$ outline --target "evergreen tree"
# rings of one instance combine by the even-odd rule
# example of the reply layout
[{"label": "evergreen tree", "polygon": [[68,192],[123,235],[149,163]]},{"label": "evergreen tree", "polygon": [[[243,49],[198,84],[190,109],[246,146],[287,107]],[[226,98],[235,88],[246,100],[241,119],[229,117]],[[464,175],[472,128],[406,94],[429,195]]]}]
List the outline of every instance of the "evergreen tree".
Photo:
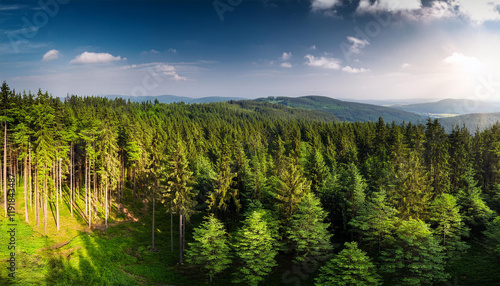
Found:
[{"label": "evergreen tree", "polygon": [[213,277],[227,268],[231,262],[230,255],[230,249],[226,232],[222,223],[211,214],[198,228],[194,229],[193,238],[194,242],[189,244],[190,248],[186,251],[187,261],[189,263],[203,266],[208,273],[211,282]]},{"label": "evergreen tree", "polygon": [[474,171],[470,165],[462,179],[464,183],[464,187],[459,190],[457,198],[458,198],[458,203],[465,222],[470,229],[475,232],[478,229],[482,229],[493,214],[493,212],[484,201],[482,198],[482,194],[481,188],[477,186],[477,181],[474,180]]},{"label": "evergreen tree", "polygon": [[445,253],[449,259],[457,259],[468,247],[464,241],[460,241],[462,236],[467,236],[468,231],[465,227],[457,205],[456,200],[451,194],[442,194],[433,201],[430,207],[430,217],[429,219],[433,228],[432,232],[441,245],[445,248]]},{"label": "evergreen tree", "polygon": [[177,141],[177,145],[174,153],[172,156],[170,164],[170,171],[167,180],[167,191],[163,195],[166,199],[170,199],[172,204],[179,215],[179,242],[180,262],[182,265],[183,251],[184,247],[183,242],[185,237],[183,225],[185,222],[189,220],[196,202],[194,199],[195,194],[192,190],[192,173],[188,169],[188,164],[183,143],[181,141]]},{"label": "evergreen tree", "polygon": [[294,261],[299,262],[308,261],[312,259],[322,261],[326,260],[332,248],[330,241],[332,236],[328,231],[329,224],[325,223],[324,221],[327,215],[325,211],[322,208],[319,199],[315,197],[312,193],[307,193],[302,200],[298,207],[297,213],[293,215],[290,229],[286,232],[293,243],[293,248],[297,255]]},{"label": "evergreen tree", "polygon": [[444,281],[449,277],[445,272],[445,256],[441,247],[425,223],[420,220],[415,220],[411,219],[403,222],[395,229],[395,243],[382,252],[381,263],[380,269],[386,274],[387,281],[393,285],[402,285],[406,286],[415,285],[430,285]]},{"label": "evergreen tree", "polygon": [[315,285],[320,286],[341,285],[350,286],[372,286],[381,285],[380,277],[376,272],[376,268],[366,253],[359,249],[356,242],[346,242],[345,247],[341,252],[329,261],[320,270],[320,274],[315,280]]},{"label": "evergreen tree", "polygon": [[234,243],[235,253],[239,264],[238,271],[235,275],[234,283],[244,283],[250,285],[258,285],[271,271],[273,267],[277,265],[275,258],[277,251],[275,248],[275,241],[265,219],[263,217],[265,212],[257,210],[251,213],[245,220],[243,226],[237,235],[235,245]]},{"label": "evergreen tree", "polygon": [[383,189],[381,191],[375,192],[366,205],[350,223],[351,226],[355,228],[356,231],[360,233],[363,243],[365,243],[373,250],[381,251],[385,247],[394,243],[393,234],[398,222],[397,216],[397,210],[388,204],[386,193]]},{"label": "evergreen tree", "polygon": [[483,233],[485,236],[487,240],[486,242],[490,249],[492,253],[495,253],[500,259],[500,216],[497,216],[495,219],[488,223],[486,229]]},{"label": "evergreen tree", "polygon": [[302,176],[299,168],[293,159],[288,158],[288,166],[279,179],[279,184],[277,191],[278,207],[280,212],[282,223],[287,226],[296,210],[302,199],[310,190],[310,183]]}]

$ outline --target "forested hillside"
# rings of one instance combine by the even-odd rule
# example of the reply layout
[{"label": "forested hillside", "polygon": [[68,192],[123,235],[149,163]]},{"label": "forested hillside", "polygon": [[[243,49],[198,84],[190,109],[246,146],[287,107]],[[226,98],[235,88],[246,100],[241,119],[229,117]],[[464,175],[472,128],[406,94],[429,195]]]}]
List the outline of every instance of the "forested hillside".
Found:
[{"label": "forested hillside", "polygon": [[[500,124],[472,135],[464,128],[456,128],[447,134],[437,120],[419,124],[398,124],[381,118],[374,122],[341,122],[329,112],[319,113],[266,102],[245,101],[201,104],[164,104],[157,102],[137,103],[121,99],[69,96],[65,99],[53,98],[47,93],[16,93],[4,82],[1,91],[2,153],[2,232],[7,229],[7,175],[14,174],[17,179],[17,215],[20,220],[18,239],[32,242],[16,250],[21,263],[18,270],[19,283],[114,285],[230,285],[443,285],[448,281],[466,285],[498,285],[500,258]],[[73,220],[85,229],[55,245],[38,243],[69,234],[65,224]],[[0,285],[9,283],[6,267],[1,266]],[[2,246],[0,259],[6,262],[9,254]],[[34,283],[29,274],[34,269],[38,275]]]},{"label": "forested hillside", "polygon": [[394,121],[399,124],[405,122],[412,122],[416,123],[423,122],[426,118],[411,112],[409,112],[393,108],[355,102],[343,101],[327,97],[319,96],[306,96],[297,98],[287,97],[271,97],[258,99],[255,101],[269,102],[297,108],[301,108],[326,112],[336,116],[339,120],[353,122],[359,121],[363,122],[372,121],[377,121],[379,117],[383,117],[386,121],[390,122]]}]

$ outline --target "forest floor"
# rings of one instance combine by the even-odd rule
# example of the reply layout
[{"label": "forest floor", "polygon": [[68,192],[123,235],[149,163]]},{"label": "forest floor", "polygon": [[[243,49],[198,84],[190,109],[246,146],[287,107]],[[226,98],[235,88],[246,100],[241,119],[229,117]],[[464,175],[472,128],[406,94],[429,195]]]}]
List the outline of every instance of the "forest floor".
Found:
[{"label": "forest floor", "polygon": [[[68,198],[63,196],[63,202],[60,206],[60,228],[57,232],[54,207],[48,207],[47,226],[47,236],[44,232],[42,210],[38,227],[34,218],[34,208],[29,213],[29,223],[25,222],[23,188],[18,188],[16,195],[16,275],[14,279],[8,278],[7,261],[11,251],[7,246],[9,225],[6,218],[0,218],[0,285],[229,285],[232,277],[229,270],[214,278],[214,282],[210,284],[207,277],[187,264],[179,265],[178,223],[174,215],[173,228],[173,252],[171,248],[170,215],[159,203],[156,207],[155,230],[155,251],[151,251],[152,242],[151,203],[146,200],[136,199],[134,205],[128,205],[118,214],[116,207],[111,210],[107,230],[101,220],[90,229],[85,214],[85,205],[83,197],[76,201],[73,216],[71,216]],[[450,266],[451,280],[443,285],[500,285],[500,262],[487,256],[481,242],[473,242],[470,250],[463,258]],[[279,265],[261,285],[313,285],[318,266],[317,264],[294,266],[290,263],[291,258],[280,254],[277,258]],[[192,242],[192,228],[198,225],[202,219],[201,214],[195,214],[186,228],[186,243]]]}]

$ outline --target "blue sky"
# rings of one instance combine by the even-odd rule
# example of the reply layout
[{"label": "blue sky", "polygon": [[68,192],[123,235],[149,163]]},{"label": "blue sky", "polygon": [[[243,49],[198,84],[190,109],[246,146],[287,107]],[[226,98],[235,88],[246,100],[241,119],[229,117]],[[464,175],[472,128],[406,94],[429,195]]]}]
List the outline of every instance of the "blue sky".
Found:
[{"label": "blue sky", "polygon": [[66,0],[14,1],[1,0],[0,5],[0,78],[18,91],[47,90],[55,96],[78,95],[158,95],[167,94],[192,97],[229,96],[252,98],[272,96],[300,96],[312,94],[351,99],[461,98],[495,100],[500,96],[500,0],[298,0],[294,1],[252,0],[170,1]]}]

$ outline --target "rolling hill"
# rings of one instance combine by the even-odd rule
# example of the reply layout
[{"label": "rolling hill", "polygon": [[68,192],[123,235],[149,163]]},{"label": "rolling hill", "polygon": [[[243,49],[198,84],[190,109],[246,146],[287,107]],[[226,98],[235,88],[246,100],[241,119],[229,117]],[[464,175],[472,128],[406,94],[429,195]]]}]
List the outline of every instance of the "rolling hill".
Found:
[{"label": "rolling hill", "polygon": [[492,127],[495,123],[500,122],[500,112],[495,113],[478,113],[468,114],[452,117],[444,118],[440,118],[439,120],[441,124],[445,129],[446,132],[450,132],[456,126],[461,126],[465,125],[472,134],[478,129],[481,131],[486,129]]},{"label": "rolling hill", "polygon": [[406,111],[413,112],[424,116],[437,117],[442,117],[460,115],[475,113],[489,113],[500,112],[500,102],[490,102],[461,99],[445,99],[437,102],[432,102],[413,104],[407,104],[393,105],[391,107]]},{"label": "rolling hill", "polygon": [[387,122],[395,121],[397,123],[408,122],[410,121],[416,123],[425,121],[425,117],[419,115],[414,113],[393,108],[374,105],[354,102],[343,101],[327,97],[319,96],[305,96],[303,97],[294,98],[288,97],[272,97],[256,99],[257,102],[267,102],[295,108],[300,108],[310,110],[322,111],[333,115],[341,121],[347,121],[352,122],[359,121],[363,122],[370,121],[377,121],[380,116]]},{"label": "rolling hill", "polygon": [[246,98],[234,97],[209,97],[195,98],[178,96],[170,95],[148,96],[137,96],[115,95],[107,95],[103,97],[106,97],[110,99],[121,98],[126,100],[130,99],[133,102],[138,102],[149,101],[154,102],[156,98],[161,103],[173,103],[177,102],[192,103],[202,103],[219,102],[223,102],[231,100],[243,100]]}]

